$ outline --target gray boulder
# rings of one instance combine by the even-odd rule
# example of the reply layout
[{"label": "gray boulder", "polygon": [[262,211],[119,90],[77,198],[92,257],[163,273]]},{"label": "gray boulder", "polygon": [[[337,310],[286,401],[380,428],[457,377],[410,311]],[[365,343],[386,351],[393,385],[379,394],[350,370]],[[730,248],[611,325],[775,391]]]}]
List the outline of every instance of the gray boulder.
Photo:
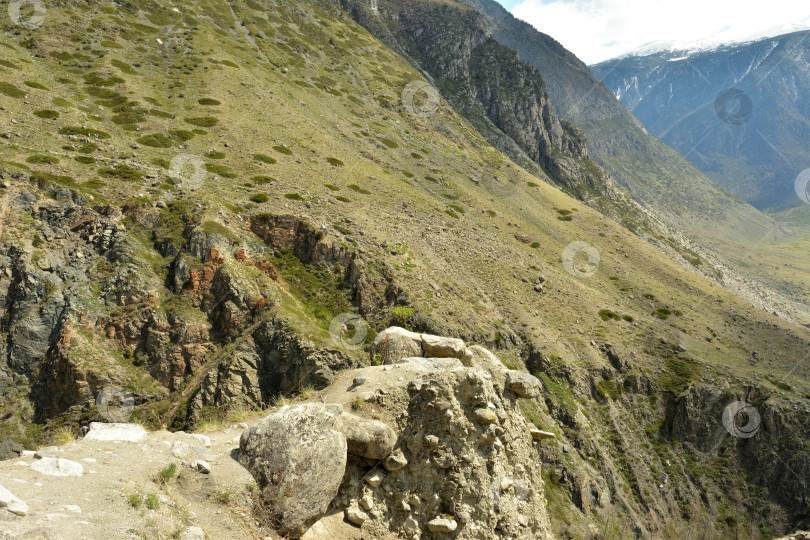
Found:
[{"label": "gray boulder", "polygon": [[437,358],[456,358],[460,360],[467,360],[471,357],[463,340],[459,339],[425,334],[421,334],[423,356]]},{"label": "gray boulder", "polygon": [[382,422],[364,418],[343,412],[338,418],[335,429],[339,431],[346,437],[348,452],[363,457],[371,459],[382,459],[392,452],[397,440],[397,436],[393,429]]},{"label": "gray boulder", "polygon": [[392,364],[403,358],[410,357],[418,357],[422,356],[422,343],[421,336],[418,334],[399,327],[389,327],[378,334],[371,346],[370,351],[371,358],[379,357],[383,364]]},{"label": "gray boulder", "polygon": [[506,387],[520,397],[532,398],[536,397],[540,394],[541,384],[538,378],[528,373],[515,370],[508,370],[506,380]]},{"label": "gray boulder", "polygon": [[283,535],[299,537],[326,512],[332,499],[337,495],[347,462],[347,438],[335,429],[337,418],[343,410],[340,405],[311,403],[285,407],[270,415],[243,433],[240,439],[240,462],[254,477],[262,490],[260,497],[269,514],[267,518]]}]

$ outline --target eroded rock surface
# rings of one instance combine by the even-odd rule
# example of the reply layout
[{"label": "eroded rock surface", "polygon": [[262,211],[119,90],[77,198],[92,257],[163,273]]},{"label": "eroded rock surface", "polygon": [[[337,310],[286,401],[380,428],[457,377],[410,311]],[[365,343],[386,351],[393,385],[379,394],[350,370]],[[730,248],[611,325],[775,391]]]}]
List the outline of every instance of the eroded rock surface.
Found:
[{"label": "eroded rock surface", "polygon": [[267,519],[283,533],[295,537],[300,536],[325,513],[330,503],[337,493],[346,468],[347,454],[346,437],[334,428],[341,411],[340,405],[304,404],[285,407],[266,417],[241,435],[239,461],[251,472],[261,488],[259,503],[265,510]]}]

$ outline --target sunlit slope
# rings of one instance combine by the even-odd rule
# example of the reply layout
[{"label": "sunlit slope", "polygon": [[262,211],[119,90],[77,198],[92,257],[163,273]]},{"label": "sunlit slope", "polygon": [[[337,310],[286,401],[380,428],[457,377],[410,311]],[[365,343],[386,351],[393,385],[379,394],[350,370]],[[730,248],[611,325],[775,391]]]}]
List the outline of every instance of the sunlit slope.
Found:
[{"label": "sunlit slope", "polygon": [[[138,10],[91,4],[84,7],[50,8],[43,28],[29,31],[5,26],[2,104],[15,123],[5,125],[4,168],[72,186],[102,202],[153,201],[182,196],[198,200],[229,223],[240,213],[293,213],[321,225],[347,245],[357,246],[389,262],[410,291],[413,304],[446,327],[483,342],[516,332],[547,350],[585,360],[602,361],[590,337],[636,343],[640,353],[660,338],[691,343],[690,352],[721,364],[741,365],[753,349],[779,365],[784,357],[761,340],[766,334],[799,356],[805,344],[786,327],[681,268],[624,229],[521,170],[489,146],[445,104],[422,118],[402,105],[402,88],[421,77],[406,63],[332,8],[307,3],[255,4],[202,2],[183,6],[141,3]],[[602,256],[597,273],[590,280],[569,275],[560,261],[564,247],[575,240],[592,244]],[[178,185],[169,180],[168,164],[182,154],[204,160],[208,171],[198,185],[186,167]],[[746,318],[752,329],[740,338],[734,329],[715,323],[734,314]],[[701,339],[708,325],[729,335],[717,345]],[[605,309],[628,314],[634,321],[603,321],[598,312]],[[532,289],[539,273],[549,282],[542,294]],[[653,313],[661,308],[682,312],[663,320]]]}]

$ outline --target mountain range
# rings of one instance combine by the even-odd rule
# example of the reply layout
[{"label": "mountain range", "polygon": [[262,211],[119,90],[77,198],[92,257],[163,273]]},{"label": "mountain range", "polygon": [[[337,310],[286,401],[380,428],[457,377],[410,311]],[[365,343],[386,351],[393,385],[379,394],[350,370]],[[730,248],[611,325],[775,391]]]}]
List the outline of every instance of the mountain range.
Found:
[{"label": "mountain range", "polygon": [[810,110],[804,96],[810,88],[810,45],[806,42],[810,32],[805,30],[744,43],[719,45],[706,49],[650,49],[595,65],[591,69],[642,122],[650,132],[686,156],[708,176],[731,192],[761,210],[777,212],[802,205],[794,189],[795,178],[810,164],[810,155],[805,143],[810,135],[808,121]]}]

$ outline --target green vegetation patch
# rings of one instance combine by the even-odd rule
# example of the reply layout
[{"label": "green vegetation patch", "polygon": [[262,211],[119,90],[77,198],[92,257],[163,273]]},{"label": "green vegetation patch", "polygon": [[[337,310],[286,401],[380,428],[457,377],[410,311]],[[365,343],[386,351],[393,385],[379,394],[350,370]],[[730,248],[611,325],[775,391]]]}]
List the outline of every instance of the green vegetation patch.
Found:
[{"label": "green vegetation patch", "polygon": [[369,194],[371,194],[371,191],[361,187],[359,185],[355,184],[349,184],[347,187],[355,192],[368,195]]},{"label": "green vegetation patch", "polygon": [[174,141],[165,135],[160,133],[155,133],[153,134],[147,135],[137,138],[136,142],[143,145],[155,148],[169,148],[174,146]]},{"label": "green vegetation patch", "polygon": [[353,307],[349,301],[350,291],[341,287],[343,281],[341,277],[326,271],[318,270],[313,265],[303,263],[288,249],[282,249],[277,257],[271,258],[271,262],[278,270],[281,277],[290,287],[292,293],[303,302],[310,314],[321,323],[322,327],[328,327],[335,314],[351,312]]},{"label": "green vegetation patch", "polygon": [[34,115],[40,118],[47,119],[52,119],[57,118],[60,116],[58,112],[54,110],[45,109],[43,110],[38,110],[34,112]]},{"label": "green vegetation patch", "polygon": [[103,131],[88,128],[73,126],[67,126],[59,129],[59,134],[66,135],[84,136],[93,137],[100,139],[110,139],[111,135]]},{"label": "green vegetation patch", "polygon": [[35,81],[24,81],[24,83],[23,84],[31,88],[48,91],[50,90],[49,88]]},{"label": "green vegetation patch", "polygon": [[59,163],[59,159],[55,157],[51,156],[43,155],[30,155],[25,161],[31,164],[55,164]]},{"label": "green vegetation patch", "polygon": [[255,193],[257,194],[252,194],[249,198],[250,201],[257,203],[264,203],[268,201],[269,199],[268,195],[264,193]]},{"label": "green vegetation patch", "polygon": [[20,89],[14,85],[9,83],[0,81],[0,93],[1,93],[9,97],[20,98],[25,96],[26,92]]},{"label": "green vegetation patch", "polygon": [[689,358],[672,357],[666,358],[664,363],[665,369],[664,373],[659,377],[659,383],[663,389],[672,393],[677,396],[681,394],[698,375],[700,370],[698,363],[694,360]]},{"label": "green vegetation patch", "polygon": [[278,161],[274,158],[265,154],[257,153],[258,154],[253,154],[253,159],[260,162],[268,164],[274,164]]},{"label": "green vegetation patch", "polygon": [[199,105],[212,106],[220,105],[221,103],[220,101],[212,98],[206,98],[208,97],[204,98],[200,98],[198,101]]},{"label": "green vegetation patch", "polygon": [[282,154],[287,155],[292,155],[292,152],[293,153],[291,149],[285,146],[281,145],[276,145],[278,146],[273,146],[273,149]]},{"label": "green vegetation patch", "polygon": [[205,116],[203,117],[190,117],[184,118],[184,121],[189,124],[200,127],[212,127],[218,124],[219,120],[215,117],[209,116]]},{"label": "green vegetation patch", "polygon": [[609,380],[605,379],[607,380],[602,380],[597,383],[596,388],[597,391],[602,398],[615,400],[619,399],[620,395],[620,390],[617,384],[613,380]]},{"label": "green vegetation patch", "polygon": [[113,167],[104,167],[99,169],[98,173],[103,176],[129,181],[142,180],[144,173],[136,169],[125,163],[121,163]]}]

